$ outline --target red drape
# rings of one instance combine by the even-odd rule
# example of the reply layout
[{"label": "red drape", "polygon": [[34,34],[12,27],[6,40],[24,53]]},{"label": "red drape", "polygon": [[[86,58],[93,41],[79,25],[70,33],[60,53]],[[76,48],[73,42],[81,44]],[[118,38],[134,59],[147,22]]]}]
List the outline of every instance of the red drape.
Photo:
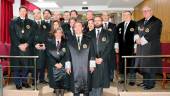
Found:
[{"label": "red drape", "polygon": [[21,5],[23,5],[29,9],[27,10],[33,11],[34,9],[38,9],[40,8],[26,0],[21,0]]},{"label": "red drape", "polygon": [[14,0],[1,0],[1,17],[0,15],[1,21],[0,36],[0,41],[4,43],[6,42],[7,43],[11,42],[10,41],[9,30],[9,26],[10,22],[13,17],[13,6]]}]

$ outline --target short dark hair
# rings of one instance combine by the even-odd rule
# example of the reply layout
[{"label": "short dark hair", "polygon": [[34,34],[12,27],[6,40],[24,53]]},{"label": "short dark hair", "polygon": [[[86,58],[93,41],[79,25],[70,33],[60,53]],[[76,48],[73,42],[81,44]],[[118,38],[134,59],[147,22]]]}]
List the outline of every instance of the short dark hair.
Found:
[{"label": "short dark hair", "polygon": [[94,19],[96,18],[100,18],[103,22],[103,18],[99,15],[97,16],[95,16]]},{"label": "short dark hair", "polygon": [[72,11],[69,13],[75,12],[78,16],[78,12],[75,10],[70,10]]},{"label": "short dark hair", "polygon": [[69,19],[69,23],[71,20],[77,21],[77,19],[73,17]]},{"label": "short dark hair", "polygon": [[49,9],[45,9],[43,12],[44,15],[45,12],[49,12],[51,16],[52,14],[52,13]]},{"label": "short dark hair", "polygon": [[122,13],[126,13],[126,12],[130,14],[131,16],[132,14],[132,12],[128,10],[127,10]]},{"label": "short dark hair", "polygon": [[22,6],[19,7],[19,11],[22,9],[26,9],[24,10],[28,11],[27,7],[22,5]]},{"label": "short dark hair", "polygon": [[83,21],[81,20],[77,20],[76,23],[80,23],[84,29],[84,26],[85,28]]},{"label": "short dark hair", "polygon": [[94,23],[94,19],[89,19],[88,22],[91,21],[93,21]]},{"label": "short dark hair", "polygon": [[64,11],[64,13],[69,13],[70,15],[70,12],[68,11]]}]

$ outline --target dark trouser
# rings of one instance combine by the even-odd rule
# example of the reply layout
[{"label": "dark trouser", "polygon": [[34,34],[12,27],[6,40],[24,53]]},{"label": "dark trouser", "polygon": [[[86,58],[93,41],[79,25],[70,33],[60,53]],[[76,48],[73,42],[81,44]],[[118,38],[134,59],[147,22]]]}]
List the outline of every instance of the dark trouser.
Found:
[{"label": "dark trouser", "polygon": [[[37,60],[36,65],[37,63],[37,67],[36,70],[37,68],[36,73],[36,80],[40,79],[39,80],[39,81],[43,81],[45,78],[45,72],[46,64],[45,55],[45,51],[38,51],[36,52],[39,57]],[[34,69],[32,73],[33,73],[32,77],[33,75],[33,78],[35,78],[34,73]]]},{"label": "dark trouser", "polygon": [[103,88],[92,88],[92,91],[91,91],[89,96],[103,96]]},{"label": "dark trouser", "polygon": [[156,73],[143,73],[143,79],[152,79],[152,80],[147,80],[143,80],[144,85],[150,87],[154,87],[155,85],[155,80],[154,81],[153,79],[155,79],[155,74]]},{"label": "dark trouser", "polygon": [[112,53],[110,57],[110,64],[109,69],[110,67],[109,71],[110,69],[109,73],[110,71],[109,75],[110,73],[110,78],[111,80],[114,79],[114,71],[116,67],[116,54],[114,53]]},{"label": "dark trouser", "polygon": [[[128,74],[125,74],[129,76],[128,77],[130,81],[131,82],[135,82],[136,76],[136,69],[134,68],[126,68],[127,71],[125,72]],[[119,71],[121,79],[124,80],[125,78],[124,79],[125,65],[125,61],[122,57],[120,60]],[[135,59],[129,58],[131,59],[125,59],[127,60],[126,65],[127,63],[126,67],[134,67],[135,65]]]},{"label": "dark trouser", "polygon": [[[26,77],[28,77],[29,69],[29,68],[24,67],[20,68],[16,67],[18,68],[14,68],[13,72],[13,76],[18,78],[14,78],[14,81],[15,85],[21,86],[23,83],[27,83],[28,78]],[[18,59],[14,61],[18,64],[18,67],[20,65],[25,66],[23,65],[28,66],[29,64],[29,63],[28,59]]]},{"label": "dark trouser", "polygon": [[[74,96],[80,96],[80,93],[74,93]],[[89,96],[89,94],[87,93],[85,94],[82,95],[84,96]]]}]

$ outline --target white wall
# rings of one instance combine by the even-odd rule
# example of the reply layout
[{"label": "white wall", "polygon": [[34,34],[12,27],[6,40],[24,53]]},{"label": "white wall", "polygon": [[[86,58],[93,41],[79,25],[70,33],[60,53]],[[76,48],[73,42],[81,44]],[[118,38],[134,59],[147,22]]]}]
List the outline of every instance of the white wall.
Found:
[{"label": "white wall", "polygon": [[21,0],[14,0],[13,9],[13,13],[14,17],[18,17],[19,15],[19,9],[21,2]]}]

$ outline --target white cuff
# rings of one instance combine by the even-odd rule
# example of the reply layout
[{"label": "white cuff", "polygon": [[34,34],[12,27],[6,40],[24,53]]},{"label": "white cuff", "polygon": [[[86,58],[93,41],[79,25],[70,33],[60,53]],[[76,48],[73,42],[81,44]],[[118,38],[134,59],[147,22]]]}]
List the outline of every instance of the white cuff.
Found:
[{"label": "white cuff", "polygon": [[96,63],[95,60],[90,60],[90,68],[92,68],[96,67]]},{"label": "white cuff", "polygon": [[134,49],[137,48],[137,44],[134,44]]},{"label": "white cuff", "polygon": [[148,43],[149,42],[145,39],[144,35],[141,39],[141,45],[144,45]]},{"label": "white cuff", "polygon": [[119,43],[115,43],[114,48],[117,49],[119,48]]},{"label": "white cuff", "polygon": [[134,42],[138,39],[140,38],[138,34],[134,35]]},{"label": "white cuff", "polygon": [[65,69],[70,69],[71,67],[71,63],[72,62],[68,61],[66,62],[65,63]]}]

